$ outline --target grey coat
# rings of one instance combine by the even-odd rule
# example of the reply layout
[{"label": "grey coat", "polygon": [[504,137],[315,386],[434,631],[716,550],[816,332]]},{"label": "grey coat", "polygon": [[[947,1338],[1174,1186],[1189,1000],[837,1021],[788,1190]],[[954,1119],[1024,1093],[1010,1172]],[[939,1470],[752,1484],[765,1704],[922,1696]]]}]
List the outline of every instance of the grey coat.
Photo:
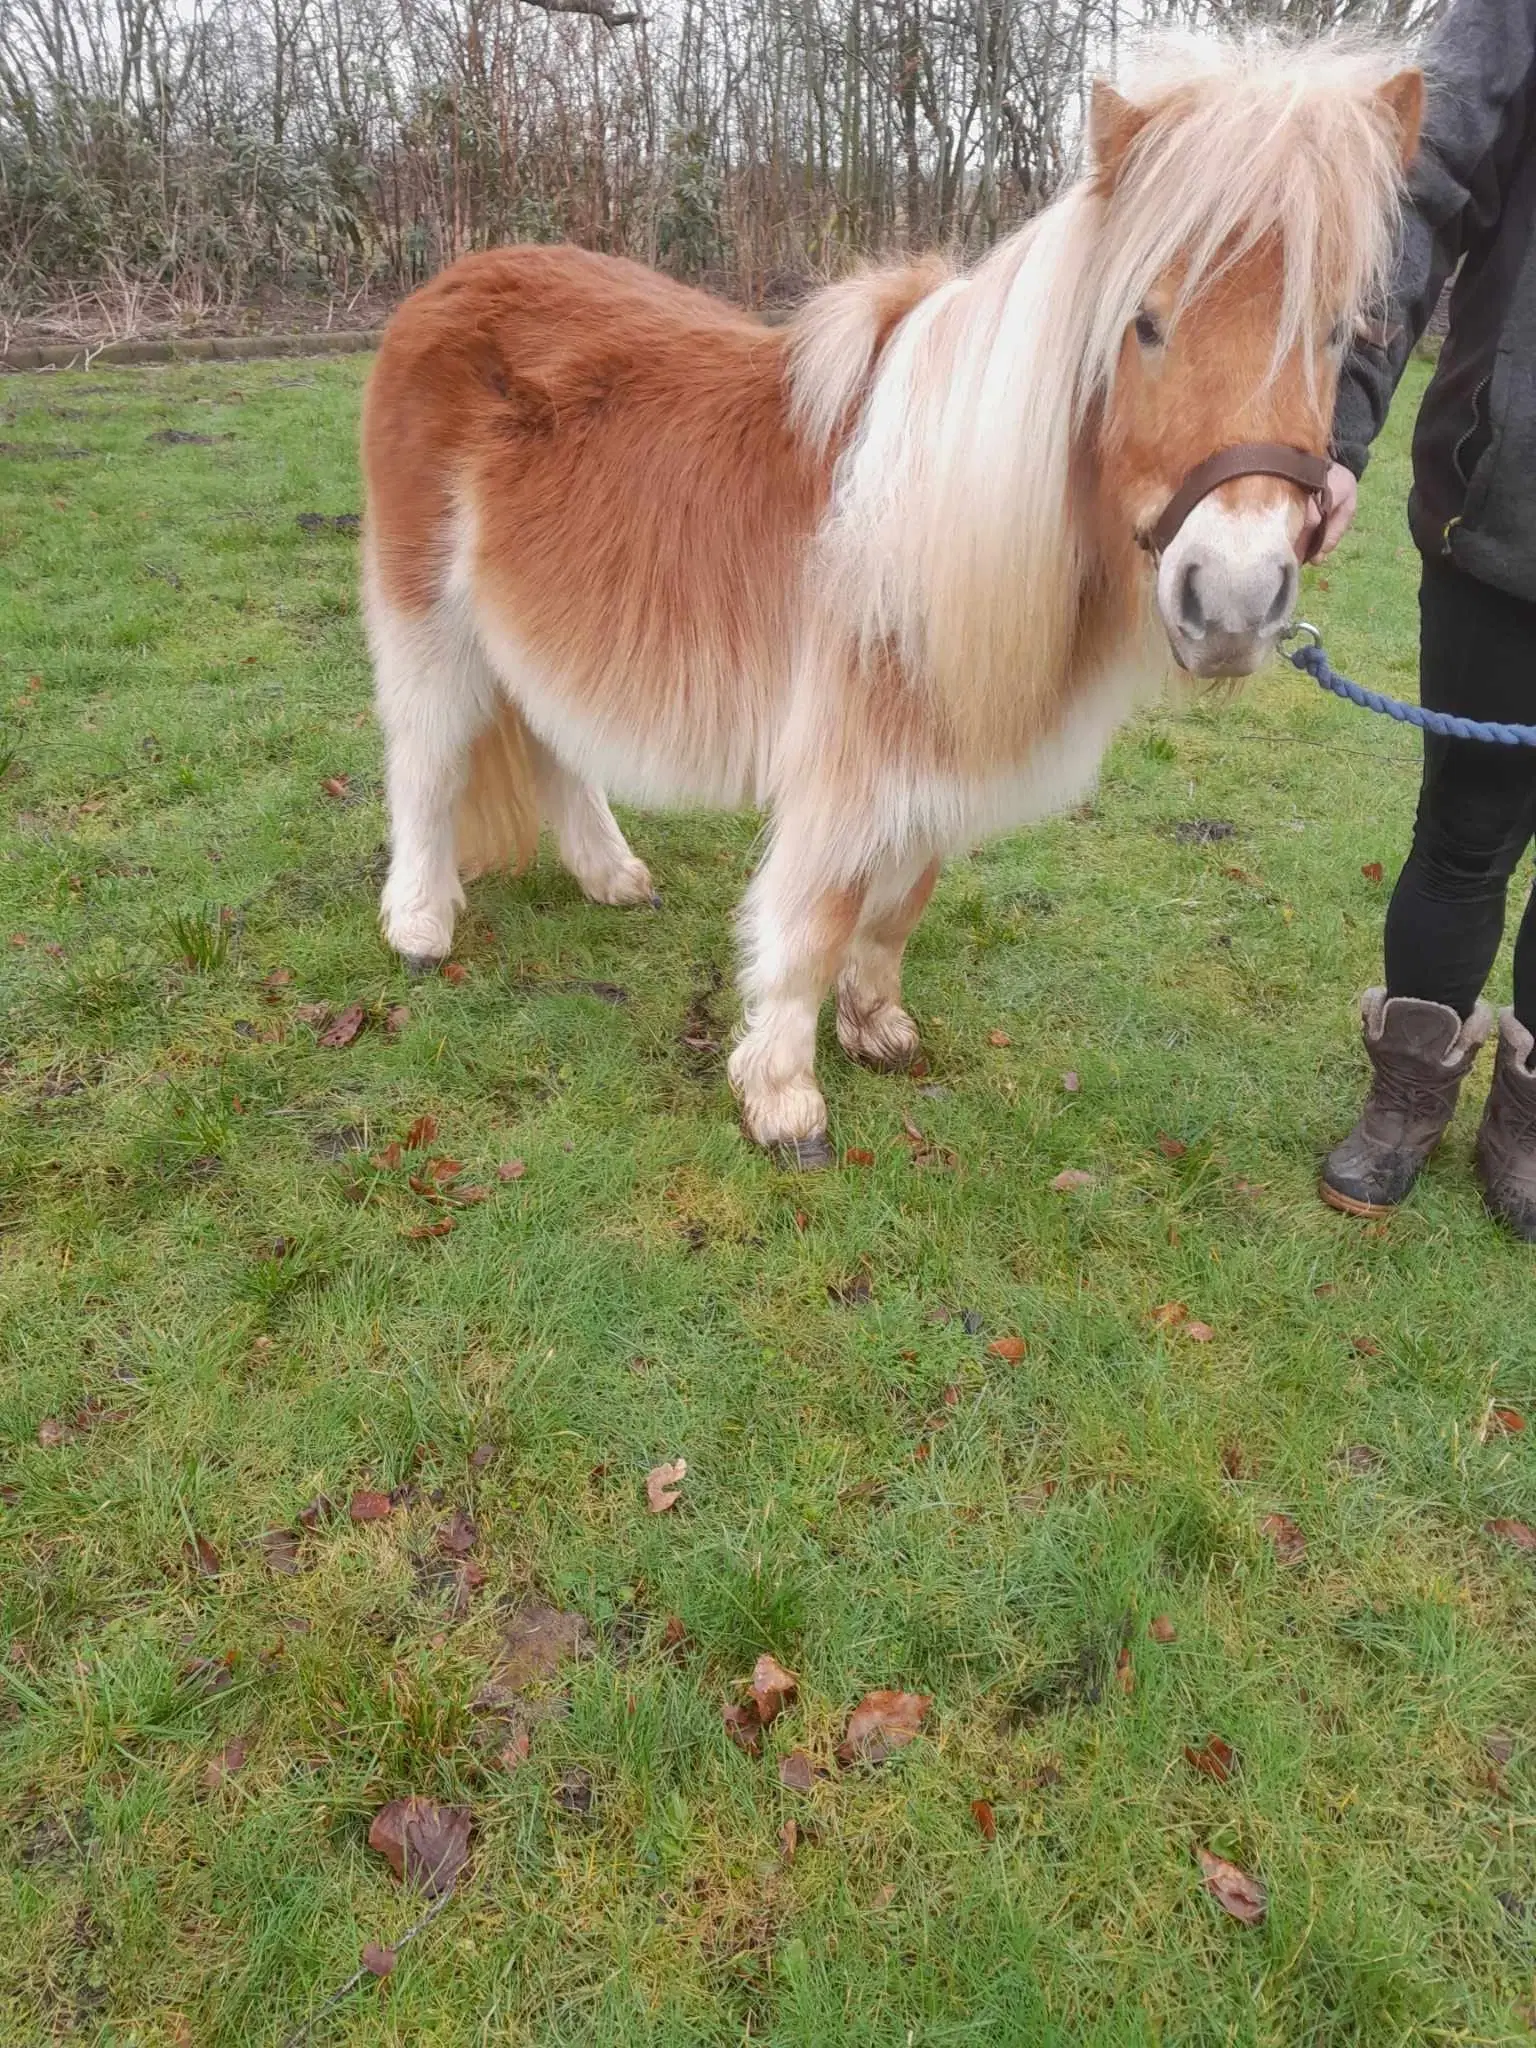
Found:
[{"label": "grey coat", "polygon": [[1454,0],[1424,55],[1430,86],[1420,153],[1409,178],[1408,205],[1383,346],[1361,342],[1344,365],[1334,422],[1334,453],[1358,475],[1410,354],[1455,267],[1447,338],[1415,424],[1409,520],[1420,550],[1512,595],[1536,603],[1536,0]]}]

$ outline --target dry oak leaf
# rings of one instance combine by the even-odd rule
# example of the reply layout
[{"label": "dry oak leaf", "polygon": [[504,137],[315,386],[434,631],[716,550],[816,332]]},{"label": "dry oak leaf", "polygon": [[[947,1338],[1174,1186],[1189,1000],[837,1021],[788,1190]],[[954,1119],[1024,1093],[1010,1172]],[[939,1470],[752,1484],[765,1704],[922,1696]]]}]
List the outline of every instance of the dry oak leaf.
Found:
[{"label": "dry oak leaf", "polygon": [[454,985],[460,985],[468,980],[469,969],[461,963],[451,960],[445,963],[441,971],[444,979]]},{"label": "dry oak leaf", "polygon": [[322,790],[328,796],[334,799],[342,799],[348,794],[350,779],[348,774],[342,773],[325,778],[322,784]]},{"label": "dry oak leaf", "polygon": [[379,1171],[392,1171],[400,1166],[403,1155],[401,1144],[397,1140],[391,1142],[380,1152],[372,1156],[371,1164]]},{"label": "dry oak leaf", "polygon": [[1156,1326],[1166,1328],[1176,1328],[1187,1321],[1189,1312],[1186,1304],[1181,1301],[1170,1301],[1162,1304],[1152,1310],[1149,1319]]},{"label": "dry oak leaf", "polygon": [[1517,1434],[1523,1432],[1526,1426],[1525,1418],[1519,1411],[1505,1407],[1493,1407],[1490,1411],[1488,1420],[1490,1429],[1503,1434]]},{"label": "dry oak leaf", "polygon": [[1171,1160],[1176,1160],[1186,1156],[1188,1148],[1184,1142],[1165,1132],[1158,1132],[1155,1143],[1157,1150],[1165,1157]]},{"label": "dry oak leaf", "polygon": [[1187,1761],[1193,1769],[1221,1784],[1228,1782],[1236,1766],[1236,1754],[1223,1738],[1213,1734],[1201,1749],[1186,1745],[1184,1752]]},{"label": "dry oak leaf", "polygon": [[798,1682],[796,1675],[786,1670],[772,1656],[765,1653],[757,1659],[748,1687],[750,1700],[762,1726],[768,1727],[782,1710],[793,1702],[797,1694]]},{"label": "dry oak leaf", "polygon": [[1363,877],[1372,883],[1379,884],[1384,880],[1384,871],[1383,864],[1377,860],[1362,865],[1361,872]]},{"label": "dry oak leaf", "polygon": [[185,1555],[199,1577],[218,1577],[222,1568],[218,1552],[204,1536],[194,1533],[193,1537],[182,1546]]},{"label": "dry oak leaf", "polygon": [[363,1949],[361,1955],[361,1967],[374,1977],[382,1979],[388,1977],[396,1967],[397,1957],[394,1949],[370,1941]]},{"label": "dry oak leaf", "polygon": [[845,1150],[844,1161],[846,1165],[864,1168],[873,1167],[876,1163],[875,1153],[865,1148],[850,1147]]},{"label": "dry oak leaf", "polygon": [[976,1799],[971,1802],[971,1812],[983,1839],[989,1842],[995,1841],[997,1830],[994,1811],[990,1802],[984,1799]]},{"label": "dry oak leaf", "polygon": [[1496,1539],[1507,1542],[1523,1552],[1536,1553],[1536,1529],[1518,1519],[1502,1517],[1488,1520],[1484,1525],[1485,1530]]},{"label": "dry oak leaf", "polygon": [[1016,1335],[1006,1335],[991,1341],[986,1347],[987,1353],[1010,1363],[1019,1363],[1027,1353],[1026,1341]]},{"label": "dry oak leaf", "polygon": [[674,1461],[659,1464],[647,1474],[645,1485],[649,1511],[654,1514],[665,1513],[675,1508],[680,1497],[680,1486],[687,1473],[688,1468],[686,1459],[680,1458]]},{"label": "dry oak leaf", "polygon": [[932,1703],[931,1697],[895,1690],[875,1690],[867,1693],[851,1713],[844,1741],[836,1752],[838,1762],[846,1768],[859,1761],[878,1764],[917,1736]]},{"label": "dry oak leaf", "polygon": [[1255,1926],[1263,1923],[1267,1909],[1267,1892],[1262,1882],[1235,1865],[1215,1855],[1201,1844],[1196,1850],[1205,1888],[1226,1913],[1246,1925]]},{"label": "dry oak leaf", "polygon": [[473,1818],[470,1808],[445,1806],[424,1797],[414,1796],[389,1802],[375,1817],[368,1834],[368,1845],[386,1858],[398,1879],[418,1887],[427,1897],[437,1897],[451,1888],[466,1863]]},{"label": "dry oak leaf", "polygon": [[527,1169],[526,1162],[520,1158],[514,1158],[498,1164],[497,1177],[500,1182],[512,1182],[520,1180],[526,1175]]},{"label": "dry oak leaf", "polygon": [[999,1029],[994,1029],[988,1032],[988,1043],[994,1047],[1003,1048],[1011,1046],[1012,1041],[1007,1033]]},{"label": "dry oak leaf", "polygon": [[362,1003],[352,1003],[345,1007],[319,1038],[318,1043],[322,1048],[337,1049],[350,1045],[360,1033],[366,1020],[366,1009]]},{"label": "dry oak leaf", "polygon": [[810,1792],[818,1772],[807,1751],[796,1749],[781,1759],[778,1768],[778,1775],[781,1784],[788,1789],[803,1792]]},{"label": "dry oak leaf", "polygon": [[386,1519],[392,1511],[392,1503],[388,1493],[370,1490],[361,1490],[354,1493],[350,1500],[348,1513],[354,1523],[366,1523]]},{"label": "dry oak leaf", "polygon": [[1306,1538],[1299,1525],[1285,1513],[1274,1512],[1265,1516],[1260,1525],[1262,1533],[1271,1541],[1278,1563],[1286,1566],[1299,1562],[1306,1550]]},{"label": "dry oak leaf", "polygon": [[1177,1640],[1177,1630],[1170,1618],[1163,1613],[1153,1617],[1149,1627],[1149,1635],[1154,1641],[1165,1645]]},{"label": "dry oak leaf", "polygon": [[1097,1177],[1086,1170],[1069,1168],[1062,1171],[1050,1182],[1051,1190],[1059,1192],[1069,1192],[1093,1186]]},{"label": "dry oak leaf", "polygon": [[432,1222],[410,1226],[403,1233],[407,1239],[414,1241],[445,1238],[455,1228],[455,1217],[450,1214],[445,1214]]},{"label": "dry oak leaf", "polygon": [[1194,1320],[1182,1325],[1181,1334],[1192,1341],[1208,1342],[1213,1340],[1215,1333],[1213,1328],[1202,1321]]},{"label": "dry oak leaf", "polygon": [[247,1744],[241,1739],[237,1738],[232,1741],[211,1760],[202,1776],[202,1785],[209,1790],[218,1790],[228,1778],[243,1768],[247,1757]]},{"label": "dry oak leaf", "polygon": [[438,1127],[436,1118],[430,1114],[423,1114],[415,1119],[408,1129],[404,1142],[407,1150],[420,1150],[433,1143],[437,1137]]}]

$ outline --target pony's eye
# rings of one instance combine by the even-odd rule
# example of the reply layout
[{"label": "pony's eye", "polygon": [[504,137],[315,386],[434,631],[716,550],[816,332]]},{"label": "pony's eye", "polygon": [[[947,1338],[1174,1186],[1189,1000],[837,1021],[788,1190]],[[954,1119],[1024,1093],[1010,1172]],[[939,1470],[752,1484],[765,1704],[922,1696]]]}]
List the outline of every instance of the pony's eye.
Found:
[{"label": "pony's eye", "polygon": [[1164,338],[1162,327],[1154,315],[1144,308],[1137,315],[1134,325],[1134,331],[1138,344],[1145,349],[1152,349],[1162,345]]}]

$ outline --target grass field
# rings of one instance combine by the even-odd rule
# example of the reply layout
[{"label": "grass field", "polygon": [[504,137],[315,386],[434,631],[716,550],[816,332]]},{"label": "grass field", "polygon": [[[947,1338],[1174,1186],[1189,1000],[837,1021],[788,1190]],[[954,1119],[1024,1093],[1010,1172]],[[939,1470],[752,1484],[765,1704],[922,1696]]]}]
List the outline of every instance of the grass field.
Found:
[{"label": "grass field", "polygon": [[[1536,1561],[1484,1525],[1536,1517],[1536,1270],[1481,1214],[1468,1166],[1481,1080],[1419,1192],[1390,1226],[1362,1227],[1316,1203],[1315,1163],[1359,1101],[1353,995],[1376,974],[1385,889],[1405,848],[1417,776],[1414,739],[1275,667],[1232,703],[1152,716],[1120,740],[1094,805],[952,865],[908,957],[930,1074],[891,1081],[822,1055],[835,1139],[873,1162],[786,1178],[738,1138],[719,1051],[732,1025],[730,922],[756,843],[753,819],[626,818],[666,897],[660,915],[589,907],[559,868],[473,885],[453,979],[410,984],[376,936],[383,825],[350,533],[298,519],[355,511],[354,428],[361,361],[91,373],[0,382],[0,692],[12,761],[0,792],[0,1864],[0,2042],[277,2045],[423,1910],[365,1842],[375,1812],[410,1792],[472,1809],[471,1870],[426,1929],[314,2025],[315,2044],[886,2044],[1520,2042],[1536,2027]],[[1415,566],[1400,513],[1415,371],[1353,535],[1307,600],[1344,672],[1412,693]],[[921,1735],[885,1763],[833,1764],[850,1708],[872,1687],[931,1696]],[[800,1677],[756,1760],[727,1740],[721,1709],[766,1650]],[[1201,1886],[1200,1846],[1267,1886],[1265,1924],[1239,1925]],[[435,1200],[427,1160],[449,1156],[485,1200]],[[538,1659],[532,1602],[560,1610],[568,1660]],[[678,1507],[648,1512],[648,1470],[687,1459]],[[796,1748],[829,1771],[796,1792],[777,1773]],[[365,1022],[348,1044],[321,1041],[354,1003]],[[424,1116],[437,1138],[392,1157]]]}]

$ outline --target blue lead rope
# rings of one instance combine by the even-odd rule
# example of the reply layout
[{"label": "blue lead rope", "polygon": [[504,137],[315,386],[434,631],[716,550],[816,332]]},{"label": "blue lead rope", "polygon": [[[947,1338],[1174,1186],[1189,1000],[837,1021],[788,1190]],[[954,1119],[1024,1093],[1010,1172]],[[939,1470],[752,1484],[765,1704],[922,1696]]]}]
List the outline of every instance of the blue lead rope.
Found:
[{"label": "blue lead rope", "polygon": [[1312,639],[1298,647],[1284,649],[1286,658],[1300,671],[1311,676],[1322,688],[1358,706],[1443,737],[1513,746],[1536,746],[1536,726],[1472,720],[1410,704],[1364,687],[1338,674],[1327,659],[1316,627],[1301,621],[1284,638],[1310,633]]}]

